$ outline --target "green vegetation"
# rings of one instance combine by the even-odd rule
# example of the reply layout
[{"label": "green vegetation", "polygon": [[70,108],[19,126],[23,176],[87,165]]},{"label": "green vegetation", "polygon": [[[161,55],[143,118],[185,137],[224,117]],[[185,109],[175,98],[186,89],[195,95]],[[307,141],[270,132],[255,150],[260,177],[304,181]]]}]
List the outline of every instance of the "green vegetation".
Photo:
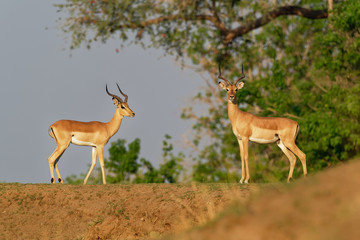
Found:
[{"label": "green vegetation", "polygon": [[[239,149],[227,117],[227,110],[224,94],[216,88],[217,66],[220,62],[228,79],[239,75],[243,63],[246,76],[244,88],[238,92],[237,98],[242,109],[260,116],[278,116],[291,118],[299,122],[301,128],[296,144],[307,154],[308,172],[315,172],[353,157],[359,152],[360,146],[360,10],[360,2],[351,0],[335,1],[333,10],[328,10],[327,1],[315,0],[266,1],[262,0],[223,1],[209,0],[202,1],[178,0],[173,1],[79,0],[67,0],[67,4],[57,5],[58,9],[65,13],[66,19],[62,30],[72,37],[71,49],[86,43],[89,49],[94,41],[106,42],[108,38],[116,37],[123,46],[128,40],[131,44],[140,44],[146,48],[162,48],[166,54],[172,55],[186,66],[189,61],[208,79],[208,87],[193,98],[193,103],[208,110],[207,115],[199,115],[192,106],[184,109],[181,118],[196,120],[193,129],[195,136],[192,142],[194,153],[187,157],[195,160],[191,178],[197,181],[235,181],[239,176]],[[288,170],[288,162],[276,145],[250,144],[250,157],[252,181],[263,182],[285,180]],[[139,162],[124,163],[128,172],[124,174],[107,164],[108,169],[113,169],[119,176],[112,177],[125,180],[139,165],[148,170],[137,181],[157,181],[160,176],[170,182],[178,178],[178,167],[172,167],[177,171],[166,177],[160,168],[153,173],[153,167],[146,159]],[[171,159],[175,159],[176,166],[184,155],[174,157],[169,150],[166,172],[172,166]],[[300,175],[301,168],[295,168],[294,176]]]},{"label": "green vegetation", "polygon": [[[167,134],[163,143],[163,163],[160,164],[158,169],[151,164],[151,162],[143,158],[139,159],[140,149],[140,139],[137,138],[126,146],[126,140],[122,139],[112,142],[109,151],[110,155],[108,159],[105,159],[106,177],[108,183],[173,183],[177,182],[183,171],[184,170],[181,164],[184,156],[181,152],[177,157],[173,153],[173,145],[168,141],[172,138]],[[89,184],[102,184],[102,177],[100,169],[97,168],[94,175],[96,175],[89,178]],[[66,178],[66,182],[73,184],[82,184],[86,174],[81,174],[79,177],[75,175]]]}]

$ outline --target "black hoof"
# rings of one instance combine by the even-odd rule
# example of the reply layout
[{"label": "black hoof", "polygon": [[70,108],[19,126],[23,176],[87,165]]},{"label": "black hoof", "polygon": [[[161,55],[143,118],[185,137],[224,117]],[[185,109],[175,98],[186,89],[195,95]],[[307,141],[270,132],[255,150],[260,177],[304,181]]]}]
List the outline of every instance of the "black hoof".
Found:
[{"label": "black hoof", "polygon": [[62,180],[62,179],[60,177],[58,180],[60,184]]},{"label": "black hoof", "polygon": [[51,183],[54,183],[54,178],[51,178]]}]

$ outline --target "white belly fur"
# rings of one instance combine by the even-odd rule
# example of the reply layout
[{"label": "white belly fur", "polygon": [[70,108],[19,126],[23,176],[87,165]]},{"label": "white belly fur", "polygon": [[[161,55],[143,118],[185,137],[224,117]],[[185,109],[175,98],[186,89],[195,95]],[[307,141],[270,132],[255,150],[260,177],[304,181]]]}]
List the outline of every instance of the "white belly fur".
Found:
[{"label": "white belly fur", "polygon": [[[276,141],[280,139],[279,138],[278,136],[275,136],[271,139],[264,139],[252,137],[250,135],[249,139],[250,141],[258,143],[265,144],[276,142]],[[239,139],[241,140],[242,138],[240,134],[237,134],[234,130],[234,135]]]},{"label": "white belly fur", "polygon": [[[276,131],[267,129],[253,128],[252,130],[252,134],[249,138],[250,141],[262,144],[266,144],[275,142],[280,139]],[[240,140],[242,139],[242,136],[234,129],[233,128],[233,132],[236,137]]]},{"label": "white belly fur", "polygon": [[275,135],[273,139],[262,139],[251,137],[249,137],[249,140],[255,142],[263,144],[272,143],[280,139],[276,136]]},{"label": "white belly fur", "polygon": [[81,141],[77,139],[74,137],[71,138],[71,143],[76,144],[74,145],[87,146],[91,146],[96,147],[96,145],[94,143]]}]

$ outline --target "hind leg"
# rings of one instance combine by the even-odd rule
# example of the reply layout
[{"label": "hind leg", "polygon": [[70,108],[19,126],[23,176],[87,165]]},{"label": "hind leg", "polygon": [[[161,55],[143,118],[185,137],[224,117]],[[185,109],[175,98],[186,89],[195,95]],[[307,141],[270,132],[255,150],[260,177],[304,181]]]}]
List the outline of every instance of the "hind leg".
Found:
[{"label": "hind leg", "polygon": [[57,174],[59,178],[59,182],[62,182],[62,180],[57,164],[58,166],[58,162],[63,153],[66,149],[66,147],[62,147],[58,145],[54,152],[52,154],[48,159],[50,171],[51,177],[51,183],[55,183],[54,170],[54,165]]},{"label": "hind leg", "polygon": [[292,178],[293,173],[296,162],[296,158],[294,154],[290,151],[287,148],[283,143],[281,140],[279,140],[276,142],[280,149],[281,149],[288,159],[290,163],[290,168],[288,177],[287,182],[291,182],[290,181]]},{"label": "hind leg", "polygon": [[58,177],[59,184],[60,183],[62,183],[63,185],[64,182],[61,176],[60,172],[58,168],[58,164],[59,160],[63,154],[65,150],[64,150],[56,160],[55,163],[55,170]]},{"label": "hind leg", "polygon": [[298,156],[302,164],[303,170],[303,175],[306,176],[307,176],[306,156],[306,154],[301,151],[296,145],[295,142],[284,142],[284,145],[289,149],[297,156]]}]

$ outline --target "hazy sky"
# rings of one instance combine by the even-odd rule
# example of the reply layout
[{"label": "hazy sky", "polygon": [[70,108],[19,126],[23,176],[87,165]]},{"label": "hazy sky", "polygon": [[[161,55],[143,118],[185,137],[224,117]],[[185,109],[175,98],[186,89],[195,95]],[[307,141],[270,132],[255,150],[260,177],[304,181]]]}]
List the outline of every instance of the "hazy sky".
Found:
[{"label": "hazy sky", "polygon": [[[136,114],[136,118],[124,118],[118,133],[112,137],[103,152],[107,158],[110,142],[123,137],[129,142],[137,137],[141,139],[141,156],[158,165],[161,160],[161,146],[165,134],[172,135],[177,149],[181,148],[182,137],[192,124],[180,119],[181,110],[204,83],[199,76],[190,70],[182,70],[172,57],[163,57],[164,51],[152,49],[144,50],[139,46],[130,46],[120,50],[120,42],[115,39],[104,45],[96,42],[90,51],[83,47],[70,52],[69,45],[56,20],[60,16],[53,5],[54,1],[44,0],[0,0],[0,7],[0,107],[1,113],[0,136],[0,182],[49,183],[50,179],[49,167],[47,160],[56,147],[56,143],[48,134],[48,127],[57,120],[68,119],[83,121],[109,121],[116,110],[110,97],[105,93],[105,84],[108,84],[110,92],[117,94],[116,81],[129,97],[128,104]],[[63,179],[72,174],[87,173],[91,161],[91,148],[70,145],[58,163]],[[115,52],[118,47],[119,53]]]}]

